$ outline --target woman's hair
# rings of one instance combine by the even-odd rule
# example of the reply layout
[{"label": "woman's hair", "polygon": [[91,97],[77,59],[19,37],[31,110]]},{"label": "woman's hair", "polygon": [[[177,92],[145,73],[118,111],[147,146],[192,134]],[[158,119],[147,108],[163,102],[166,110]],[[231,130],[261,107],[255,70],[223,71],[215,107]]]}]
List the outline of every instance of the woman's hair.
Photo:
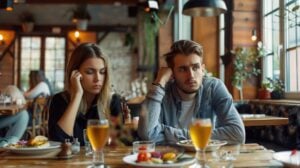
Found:
[{"label": "woman's hair", "polygon": [[[109,64],[108,59],[102,52],[100,48],[96,44],[92,43],[83,43],[76,48],[71,55],[66,70],[65,88],[69,93],[70,91],[71,86],[70,80],[71,74],[73,70],[78,70],[83,62],[90,58],[99,58],[103,60],[106,71],[104,83],[100,93],[96,96],[97,98],[97,105],[99,117],[101,117],[101,113],[104,113],[107,119],[110,113],[110,104],[111,96]],[[87,104],[85,97],[85,95],[83,95],[83,99],[82,99],[80,104],[79,111],[83,113],[86,113],[88,109]]]},{"label": "woman's hair", "polygon": [[45,82],[47,84],[50,91],[50,95],[54,94],[53,93],[52,87],[49,81],[45,76],[45,75],[44,71],[40,70],[31,70],[29,76],[30,91],[32,89],[41,82]]},{"label": "woman's hair", "polygon": [[193,41],[189,40],[180,40],[173,43],[173,45],[171,47],[169,52],[164,55],[166,62],[168,66],[168,67],[173,68],[174,66],[174,59],[177,54],[182,54],[186,56],[188,56],[191,54],[195,54],[199,56],[201,59],[203,56],[203,49],[201,45]]}]

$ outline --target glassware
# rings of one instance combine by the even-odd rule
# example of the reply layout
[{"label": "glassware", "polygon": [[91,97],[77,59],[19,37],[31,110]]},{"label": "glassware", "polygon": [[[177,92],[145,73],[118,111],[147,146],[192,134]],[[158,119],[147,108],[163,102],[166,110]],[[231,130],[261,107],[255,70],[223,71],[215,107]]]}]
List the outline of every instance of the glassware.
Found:
[{"label": "glassware", "polygon": [[211,135],[211,131],[212,127],[211,120],[208,118],[204,119],[193,119],[192,123],[189,128],[191,139],[196,150],[196,159],[198,160],[197,165],[197,167],[208,167],[208,165],[207,164],[206,166],[205,149],[209,142]]},{"label": "glassware", "polygon": [[140,152],[154,152],[155,150],[155,142],[149,141],[136,141],[132,143],[133,147],[133,153],[136,154]]},{"label": "glassware", "polygon": [[103,149],[105,145],[107,142],[109,135],[109,124],[107,119],[90,119],[92,120],[88,120],[87,127],[87,135],[92,147],[93,151],[93,167],[104,167],[104,158]]},{"label": "glassware", "polygon": [[84,144],[85,148],[85,155],[88,156],[92,155],[93,153],[93,151],[91,145],[87,136],[87,131],[85,128],[83,131]]}]

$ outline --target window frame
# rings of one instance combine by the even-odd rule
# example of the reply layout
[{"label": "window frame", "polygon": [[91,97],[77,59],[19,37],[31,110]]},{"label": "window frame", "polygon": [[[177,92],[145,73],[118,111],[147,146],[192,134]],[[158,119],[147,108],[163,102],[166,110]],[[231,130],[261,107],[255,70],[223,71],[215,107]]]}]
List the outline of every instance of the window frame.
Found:
[{"label": "window frame", "polygon": [[[298,2],[293,0],[292,1],[280,0],[279,1],[279,47],[278,51],[275,50],[277,49],[271,49],[274,50],[267,54],[269,55],[273,55],[273,57],[276,51],[279,55],[280,67],[280,71],[279,78],[284,81],[285,85],[287,85],[287,77],[288,79],[287,70],[287,60],[288,52],[292,50],[293,48],[297,48],[296,49],[300,47],[300,43],[296,44],[295,46],[289,47],[288,46],[288,27],[286,19],[284,19],[285,14],[286,10],[285,11],[286,5],[293,3]],[[285,99],[300,99],[300,90],[297,92],[288,92],[286,86],[285,91]],[[263,33],[264,31],[265,16],[275,11],[273,8],[270,12],[269,10],[267,14],[263,13],[262,11],[261,17],[262,17],[261,22]],[[267,76],[267,70],[266,66],[268,65],[268,62],[266,62],[266,57],[263,61],[263,78],[264,80]],[[264,3],[262,3],[262,10],[263,12],[264,10]],[[264,39],[265,38],[265,34],[263,34]],[[300,58],[298,55],[298,59]],[[300,29],[299,27],[298,30]],[[298,68],[299,70],[299,65]]]},{"label": "window frame", "polygon": [[39,37],[41,38],[40,59],[40,65],[39,69],[45,71],[45,69],[46,61],[45,63],[46,57],[46,38],[51,37],[64,38],[65,40],[65,58],[64,69],[65,69],[67,64],[68,48],[68,40],[67,36],[59,34],[41,34],[37,33],[31,34],[24,34],[20,33],[18,37],[18,43],[19,45],[17,46],[18,50],[18,67],[17,74],[18,78],[17,83],[18,87],[21,88],[21,68],[22,62],[21,57],[22,41],[21,43],[22,37]]}]

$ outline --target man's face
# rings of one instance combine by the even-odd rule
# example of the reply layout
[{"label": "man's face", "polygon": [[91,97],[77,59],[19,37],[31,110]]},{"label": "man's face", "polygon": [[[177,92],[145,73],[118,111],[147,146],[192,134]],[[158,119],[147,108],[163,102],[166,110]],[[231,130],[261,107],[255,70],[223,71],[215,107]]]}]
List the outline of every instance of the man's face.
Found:
[{"label": "man's face", "polygon": [[202,80],[204,75],[204,71],[205,67],[201,59],[198,55],[194,54],[191,54],[187,56],[181,54],[177,54],[179,55],[176,55],[173,61],[174,61],[173,73],[176,84],[178,88],[179,89],[186,94],[192,94],[196,92],[199,88],[202,83]]}]

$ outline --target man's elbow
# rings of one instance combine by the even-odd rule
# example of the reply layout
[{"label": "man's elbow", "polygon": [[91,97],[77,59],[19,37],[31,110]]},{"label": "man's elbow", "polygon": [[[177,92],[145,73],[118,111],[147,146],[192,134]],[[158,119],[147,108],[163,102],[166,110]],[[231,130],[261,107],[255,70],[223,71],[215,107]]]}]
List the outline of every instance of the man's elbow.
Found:
[{"label": "man's elbow", "polygon": [[151,131],[147,131],[143,129],[138,129],[138,134],[140,139],[143,140],[147,141],[151,141],[155,140],[155,137],[152,132],[151,134]]}]

